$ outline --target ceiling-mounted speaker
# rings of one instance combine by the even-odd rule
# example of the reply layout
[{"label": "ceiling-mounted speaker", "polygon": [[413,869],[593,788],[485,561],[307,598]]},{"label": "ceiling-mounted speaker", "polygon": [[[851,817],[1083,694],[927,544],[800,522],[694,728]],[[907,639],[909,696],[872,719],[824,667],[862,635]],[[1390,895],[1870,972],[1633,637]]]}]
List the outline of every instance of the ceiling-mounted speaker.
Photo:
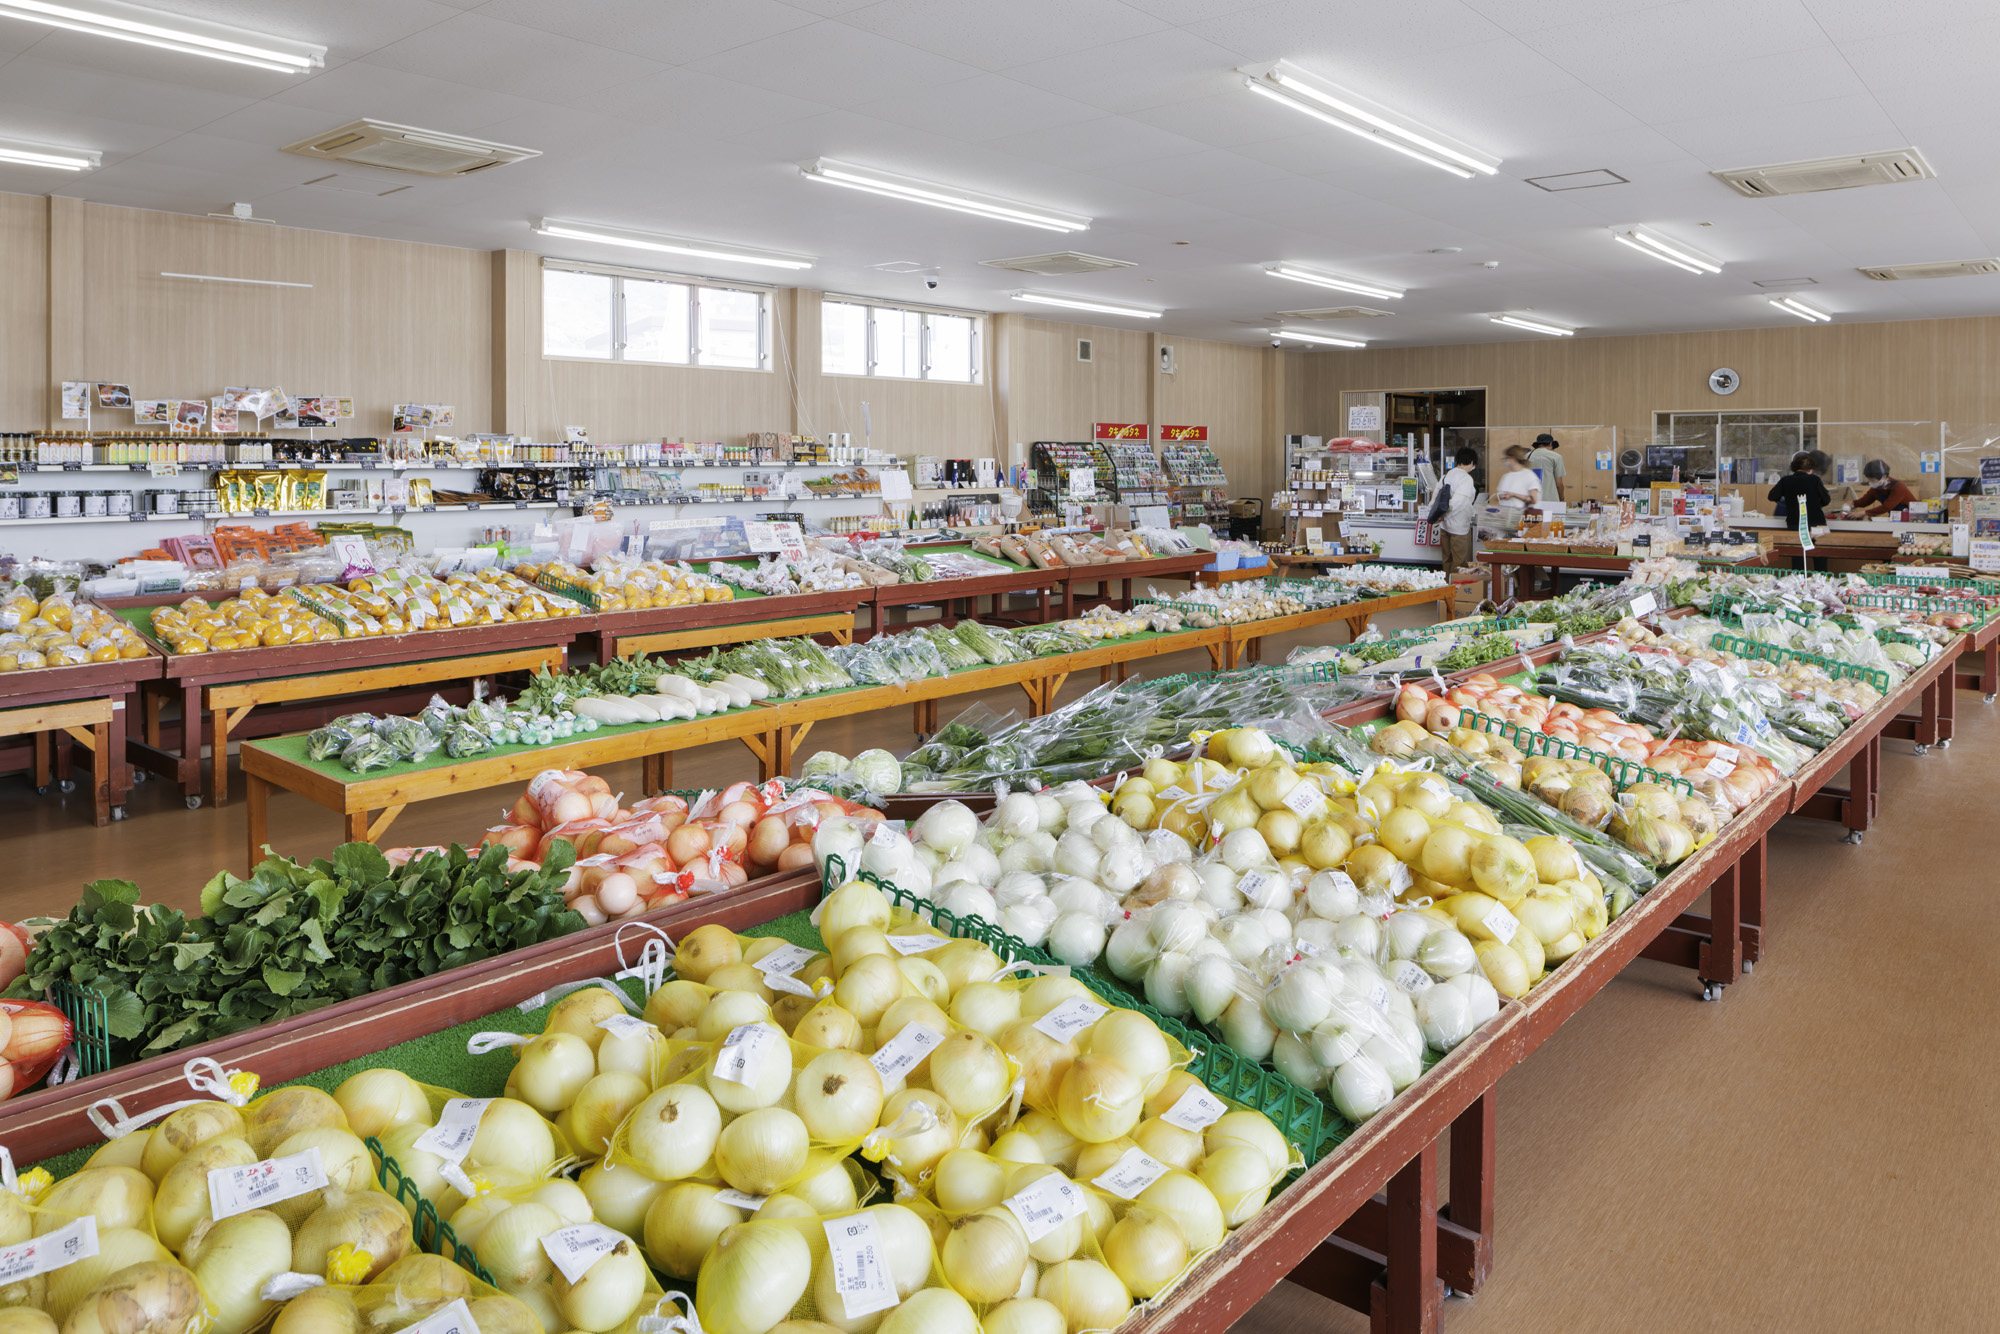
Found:
[{"label": "ceiling-mounted speaker", "polygon": [[1175,374],[1176,366],[1175,350],[1173,346],[1162,344],[1159,349],[1159,371],[1164,374]]},{"label": "ceiling-mounted speaker", "polygon": [[1643,453],[1640,449],[1628,448],[1620,451],[1619,458],[1619,471],[1624,472],[1631,472],[1637,470],[1643,462]]}]

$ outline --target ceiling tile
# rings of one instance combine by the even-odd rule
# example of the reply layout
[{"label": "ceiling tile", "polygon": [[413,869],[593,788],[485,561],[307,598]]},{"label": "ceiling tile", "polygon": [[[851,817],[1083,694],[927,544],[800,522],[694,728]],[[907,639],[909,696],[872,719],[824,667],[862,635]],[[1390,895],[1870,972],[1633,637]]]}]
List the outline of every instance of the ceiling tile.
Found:
[{"label": "ceiling tile", "polygon": [[254,104],[255,94],[216,88],[189,87],[178,83],[104,72],[97,68],[59,61],[48,55],[54,43],[39,44],[33,53],[15,57],[6,64],[0,108],[25,106],[185,130]]},{"label": "ceiling tile", "polygon": [[[532,111],[538,104],[505,92],[475,88],[383,67],[364,61],[356,61],[319,73],[276,94],[272,100],[284,105],[325,112],[324,129],[332,129],[352,119],[364,116],[395,123],[425,127],[451,133],[477,134],[487,125]],[[274,139],[274,146],[281,147],[291,139]],[[533,143],[522,146],[542,148]]]},{"label": "ceiling tile", "polygon": [[505,21],[673,65],[684,64],[816,22],[815,16],[780,0],[732,0],[724,6],[697,0],[486,0],[479,8],[480,17]]},{"label": "ceiling tile", "polygon": [[842,22],[951,59],[995,71],[1060,55],[1076,54],[1109,44],[1165,30],[1170,25],[1134,10],[1120,0],[1011,0],[999,6],[984,0],[882,0],[844,15]]},{"label": "ceiling tile", "polygon": [[1061,56],[1010,68],[1008,77],[1115,112],[1167,105],[1192,96],[1220,93],[1238,78],[1229,72],[1243,61],[1240,53],[1182,30],[1171,30],[1106,45],[1090,52]]},{"label": "ceiling tile", "polygon": [[1190,153],[1202,147],[1187,138],[1123,117],[1103,117],[1089,122],[1001,136],[990,141],[990,147],[1036,162],[1079,171],[1095,171],[1115,166]]},{"label": "ceiling tile", "polygon": [[381,47],[365,57],[363,63],[478,88],[504,87],[538,101],[566,103],[575,98],[587,98],[595,88],[637,80],[665,69],[664,63],[517,24],[488,19],[482,14],[461,14],[412,36]]},{"label": "ceiling tile", "polygon": [[851,107],[854,113],[971,142],[981,142],[1014,133],[1042,130],[1103,118],[1098,108],[997,75],[983,75],[967,80],[934,87],[905,90]]},{"label": "ceiling tile", "polygon": [[[1394,52],[1429,53],[1461,45],[1492,41],[1507,33],[1461,0],[1407,0],[1391,5],[1330,5],[1321,0],[1276,0],[1246,11],[1188,24],[1186,30],[1242,53],[1246,60],[1259,61],[1283,57],[1315,69],[1324,64],[1343,64],[1352,69],[1379,63],[1382,55]],[[1331,68],[1319,72],[1339,80]]]},{"label": "ceiling tile", "polygon": [[695,68],[751,86],[842,107],[875,100],[894,90],[958,82],[974,77],[981,71],[836,22],[819,22],[740,47],[724,55],[693,62]]}]

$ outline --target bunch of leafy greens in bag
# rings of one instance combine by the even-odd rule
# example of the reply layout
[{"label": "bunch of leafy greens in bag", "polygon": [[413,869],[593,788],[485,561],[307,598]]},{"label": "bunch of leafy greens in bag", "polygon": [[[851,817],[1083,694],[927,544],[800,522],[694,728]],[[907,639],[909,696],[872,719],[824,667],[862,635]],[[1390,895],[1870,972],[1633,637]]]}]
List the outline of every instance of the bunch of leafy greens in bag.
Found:
[{"label": "bunch of leafy greens in bag", "polygon": [[8,996],[39,998],[59,979],[103,995],[114,1060],[121,1063],[272,1022],[580,930],[585,919],[566,907],[561,886],[575,850],[559,839],[540,868],[508,873],[506,849],[494,844],[475,855],[458,846],[393,867],[374,844],[349,843],[309,865],[269,856],[246,881],[223,871],[203,887],[201,916],[193,917],[163,905],[139,906],[139,888],[125,880],[100,880],[88,885],[69,915],[39,936]]}]

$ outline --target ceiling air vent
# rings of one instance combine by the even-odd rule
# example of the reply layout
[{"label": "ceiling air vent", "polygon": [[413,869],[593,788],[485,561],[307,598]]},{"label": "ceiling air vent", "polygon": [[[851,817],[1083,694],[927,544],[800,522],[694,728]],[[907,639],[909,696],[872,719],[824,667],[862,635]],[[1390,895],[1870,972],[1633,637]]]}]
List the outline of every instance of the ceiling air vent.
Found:
[{"label": "ceiling air vent", "polygon": [[325,160],[333,160],[405,173],[441,177],[459,177],[540,155],[539,151],[364,119],[285,147],[284,151]]},{"label": "ceiling air vent", "polygon": [[1865,277],[1880,281],[1890,281],[1961,276],[1988,275],[2000,273],[2000,259],[1984,258],[1971,260],[1898,265],[1858,269]]},{"label": "ceiling air vent", "polygon": [[1392,312],[1357,305],[1278,312],[1279,317],[1290,320],[1339,320],[1369,318],[1387,316]]},{"label": "ceiling air vent", "polygon": [[1884,152],[1714,172],[1715,177],[1753,199],[1920,180],[1935,177],[1935,173],[1915,147]]},{"label": "ceiling air vent", "polygon": [[1044,254],[986,261],[981,261],[981,265],[1042,276],[1061,276],[1094,272],[1135,266],[1135,262],[1108,258],[1071,251]]}]

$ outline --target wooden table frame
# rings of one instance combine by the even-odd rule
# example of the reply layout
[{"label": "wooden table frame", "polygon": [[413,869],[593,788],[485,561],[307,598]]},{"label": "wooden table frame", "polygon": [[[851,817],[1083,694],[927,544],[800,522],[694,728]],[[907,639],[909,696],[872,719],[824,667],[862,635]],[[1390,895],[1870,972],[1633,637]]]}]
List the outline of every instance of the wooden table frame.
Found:
[{"label": "wooden table frame", "polygon": [[853,612],[830,612],[775,620],[749,622],[613,637],[607,634],[605,640],[610,657],[622,658],[770,639],[827,634],[840,644],[851,644],[855,628],[855,618]]},{"label": "wooden table frame", "polygon": [[[591,614],[584,632],[596,634],[600,661],[681,647],[708,647],[776,636],[749,632],[751,627],[808,619],[840,618],[839,629],[823,628],[809,632],[852,636],[856,609],[874,598],[872,587],[756,597],[736,597],[724,602],[688,604],[679,607],[605,611]],[[634,639],[646,642],[643,648],[627,647]],[[679,643],[653,641],[687,636]]]},{"label": "wooden table frame", "polygon": [[1214,570],[1200,569],[1193,572],[1190,577],[1192,582],[1209,587],[1219,587],[1223,584],[1258,579],[1267,579],[1275,576],[1283,577],[1279,567],[1270,562],[1260,566],[1234,568],[1226,570]]},{"label": "wooden table frame", "polygon": [[1003,598],[1009,594],[1024,594],[1038,598],[1038,609],[1032,618],[1038,624],[1051,620],[1051,599],[1063,589],[1064,568],[1050,569],[1004,569],[975,578],[941,579],[925,583],[876,586],[862,606],[872,608],[868,628],[856,636],[863,642],[889,631],[889,611],[922,604],[938,604],[941,623],[948,625],[980,615],[976,605],[981,598],[993,598],[992,618],[1003,617]]},{"label": "wooden table frame", "polygon": [[[123,791],[114,803],[112,772],[114,758],[122,759],[123,715],[127,700],[123,694],[15,707],[0,707],[0,737],[29,736],[33,738],[35,781],[38,791],[46,789],[51,780],[52,736],[68,736],[92,754],[92,795],[97,826],[109,824],[115,809],[122,819]],[[67,758],[61,757],[54,777],[68,783]],[[120,745],[114,749],[111,736],[114,719],[118,722]]]},{"label": "wooden table frame", "polygon": [[1496,603],[1508,600],[1535,600],[1552,594],[1536,595],[1531,588],[1524,593],[1522,574],[1525,569],[1549,568],[1558,574],[1565,570],[1623,574],[1629,570],[1634,558],[1548,552],[1478,551],[1474,559],[1492,567],[1491,597]]},{"label": "wooden table frame", "polygon": [[[128,720],[132,696],[146,683],[158,679],[164,667],[160,656],[0,674],[0,717],[17,714],[15,727],[0,731],[0,736],[32,736],[26,760],[38,789],[49,786],[53,765],[56,781],[69,782],[66,740],[85,746],[92,754],[94,820],[99,827],[124,816],[133,773],[128,757]],[[20,725],[36,716],[51,720],[43,731]],[[87,706],[82,715],[64,711],[72,703]],[[99,720],[95,714],[108,709],[108,717]]]},{"label": "wooden table frame", "polygon": [[[1937,740],[1940,731],[1948,733],[1950,715],[1955,706],[1952,686],[1953,665],[1967,641],[1962,637],[1916,671],[1860,719],[1855,720],[1834,744],[1819,753],[1794,775],[1791,814],[1841,823],[1848,830],[1845,841],[1858,845],[1878,814],[1881,772],[1881,744],[1885,735],[1915,739],[1926,734]],[[1848,787],[1835,789],[1828,784],[1844,767],[1848,772]],[[1914,719],[1902,719],[1903,709],[1915,702],[1920,711]],[[1917,754],[1927,753],[1929,743],[1919,741]]]},{"label": "wooden table frame", "polygon": [[1961,656],[1965,665],[1954,670],[1954,681],[1958,689],[1977,691],[1983,696],[1983,702],[1991,704],[2000,693],[2000,613],[1986,623],[1967,633],[1966,644]]},{"label": "wooden table frame", "polygon": [[[1067,619],[1097,604],[1108,604],[1121,611],[1131,609],[1134,600],[1133,583],[1138,579],[1192,580],[1213,553],[1193,552],[1170,556],[1141,558],[1109,562],[1105,564],[1067,567],[1063,590],[1063,617]],[[1101,591],[1095,596],[1083,596],[1076,592],[1077,586],[1093,584]],[[1122,595],[1113,598],[1109,592],[1114,583],[1122,584]]]},{"label": "wooden table frame", "polygon": [[1448,584],[1440,588],[1416,590],[1284,616],[1228,625],[1229,636],[1224,666],[1233,669],[1245,661],[1256,662],[1261,660],[1263,640],[1268,637],[1342,621],[1347,623],[1352,641],[1365,631],[1368,622],[1378,612],[1433,603],[1438,604],[1440,621],[1452,619],[1456,591]]}]

